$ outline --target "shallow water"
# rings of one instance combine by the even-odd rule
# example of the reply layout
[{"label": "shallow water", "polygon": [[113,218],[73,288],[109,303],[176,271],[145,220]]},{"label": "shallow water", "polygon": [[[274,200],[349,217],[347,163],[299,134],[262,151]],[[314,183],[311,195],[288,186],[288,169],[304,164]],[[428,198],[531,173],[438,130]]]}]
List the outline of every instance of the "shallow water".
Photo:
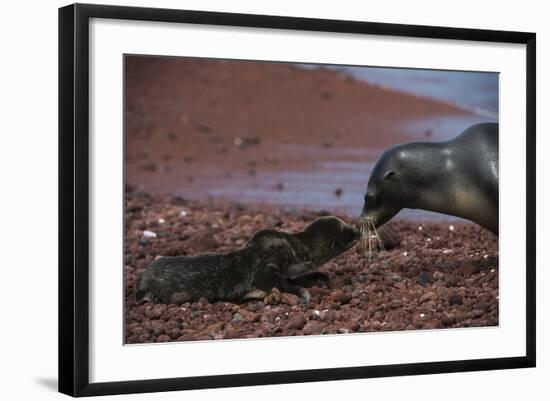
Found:
[{"label": "shallow water", "polygon": [[[371,67],[339,66],[328,66],[327,68],[343,72],[361,80],[387,88],[421,97],[428,97],[459,106],[480,116],[494,120],[498,119],[499,91],[499,75],[495,72],[445,71],[441,70]],[[318,68],[318,66],[305,65],[304,68]]]},{"label": "shallow water", "polygon": [[497,119],[490,118],[473,114],[467,114],[465,115],[455,115],[405,121],[398,123],[399,127],[414,140],[423,141],[446,141],[452,139],[457,136],[470,126],[480,123],[491,122],[498,122]]},{"label": "shallow water", "polygon": [[[376,161],[384,150],[363,147],[343,149],[339,148],[326,149],[305,145],[279,145],[279,151],[291,158],[300,159],[312,157],[318,162],[298,171],[258,171],[254,177],[244,173],[229,173],[213,169],[200,171],[201,178],[186,188],[178,191],[181,196],[196,199],[212,198],[251,204],[265,204],[288,208],[306,208],[312,210],[324,210],[335,213],[343,213],[351,217],[359,217],[369,176]],[[470,113],[404,121],[396,121],[396,127],[413,141],[445,141],[453,138],[472,125],[483,122],[498,122],[498,73],[451,71],[369,67],[326,66],[370,83],[418,96],[432,98],[461,107]],[[402,219],[439,221],[448,220],[462,220],[455,217],[419,210],[402,210],[397,217]],[[320,68],[315,65],[302,65],[303,68]]]},{"label": "shallow water", "polygon": [[[258,171],[254,176],[241,172],[228,173],[212,167],[202,170],[200,180],[196,180],[184,189],[177,191],[179,195],[192,199],[203,199],[207,197],[248,204],[264,204],[295,208],[306,208],[316,210],[338,211],[353,216],[358,215],[366,186],[366,179],[374,165],[374,161],[361,161],[345,160],[352,155],[357,159],[364,155],[365,160],[375,160],[375,156],[379,151],[364,149],[331,149],[328,153],[327,161],[312,162],[308,168],[290,171]],[[319,154],[319,147],[301,145],[297,146],[283,145],[280,150],[286,152],[287,157],[301,157],[305,154],[312,153]]]},{"label": "shallow water", "polygon": [[[311,168],[298,171],[260,171],[254,176],[245,173],[235,172],[230,174],[215,168],[204,169],[199,180],[177,191],[179,195],[190,199],[203,200],[207,198],[214,200],[223,200],[255,205],[270,205],[288,209],[304,209],[346,214],[350,218],[357,218],[361,211],[368,179],[376,161],[343,161],[351,152],[355,155],[364,153],[371,155],[374,151],[376,157],[365,159],[375,160],[383,150],[349,149],[338,150],[333,148],[329,154],[337,160],[317,162]],[[408,220],[444,221],[449,220],[461,220],[455,217],[419,210],[404,210],[399,213],[398,218]],[[294,153],[298,156],[308,152],[318,152],[318,147],[296,146],[285,146],[285,152]]]}]

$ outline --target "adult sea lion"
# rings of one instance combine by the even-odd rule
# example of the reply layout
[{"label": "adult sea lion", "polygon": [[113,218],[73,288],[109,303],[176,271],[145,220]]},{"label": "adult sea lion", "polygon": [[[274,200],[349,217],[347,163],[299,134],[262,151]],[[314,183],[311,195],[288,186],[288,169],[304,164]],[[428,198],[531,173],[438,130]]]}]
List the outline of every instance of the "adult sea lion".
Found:
[{"label": "adult sea lion", "polygon": [[498,123],[483,123],[472,126],[454,139],[443,142],[415,142],[398,145],[385,151],[376,164],[369,179],[360,220],[363,224],[373,224],[377,227],[385,223],[404,208],[421,209],[452,215],[470,220],[498,235],[499,221]]},{"label": "adult sea lion", "polygon": [[164,257],[155,261],[145,270],[143,275],[136,285],[136,302],[147,300],[163,303],[183,303],[205,297],[211,302],[221,300],[238,302],[245,299],[264,297],[274,287],[284,292],[292,293],[301,297],[303,302],[308,303],[309,293],[298,284],[305,275],[312,274],[315,279],[323,279],[323,273],[310,273],[316,268],[352,247],[361,235],[358,229],[335,217],[329,216],[316,219],[301,232],[290,234],[273,230],[260,230],[240,249],[227,253],[215,253],[193,256]]}]

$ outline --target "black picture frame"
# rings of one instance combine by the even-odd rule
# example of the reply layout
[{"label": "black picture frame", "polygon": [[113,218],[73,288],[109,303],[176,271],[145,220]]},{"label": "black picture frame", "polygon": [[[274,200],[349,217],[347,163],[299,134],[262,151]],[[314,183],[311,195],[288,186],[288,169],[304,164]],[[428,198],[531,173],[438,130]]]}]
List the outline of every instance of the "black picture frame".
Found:
[{"label": "black picture frame", "polygon": [[[349,21],[164,9],[76,4],[59,8],[59,391],[72,396],[86,396],[289,383],[472,371],[534,367],[536,362],[535,271],[535,209],[535,190],[536,34],[532,33]],[[89,22],[91,18],[171,22],[225,26],[231,26],[411,37],[526,44],[526,122],[527,179],[526,242],[526,355],[519,357],[452,361],[273,372],[94,383],[89,382],[89,289],[89,180],[89,133],[88,100]]]}]

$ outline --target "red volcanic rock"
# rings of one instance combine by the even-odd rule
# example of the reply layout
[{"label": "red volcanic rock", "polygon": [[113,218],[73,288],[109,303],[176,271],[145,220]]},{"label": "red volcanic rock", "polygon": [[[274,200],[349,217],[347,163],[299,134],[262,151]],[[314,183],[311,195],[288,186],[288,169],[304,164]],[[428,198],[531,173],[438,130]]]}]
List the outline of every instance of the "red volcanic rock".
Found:
[{"label": "red volcanic rock", "polygon": [[[288,232],[300,230],[317,215],[311,213],[273,211],[269,213],[264,210],[229,204],[207,205],[170,197],[155,197],[127,191],[125,201],[133,207],[126,211],[125,262],[124,268],[125,284],[125,343],[144,343],[301,335],[339,334],[378,331],[440,329],[463,327],[495,326],[499,324],[498,295],[498,239],[488,232],[472,224],[465,224],[451,233],[444,223],[426,223],[419,232],[418,223],[390,222],[393,231],[402,238],[401,247],[386,252],[372,252],[370,261],[367,250],[360,244],[319,268],[330,277],[329,289],[316,286],[308,289],[312,300],[307,304],[302,303],[299,297],[274,289],[262,300],[253,300],[238,304],[223,301],[211,302],[207,298],[168,305],[150,303],[136,304],[134,297],[134,285],[150,262],[171,247],[181,246],[182,254],[195,254],[196,243],[191,249],[185,246],[194,233],[208,233],[213,237],[208,252],[227,252],[241,246],[256,230],[274,228]],[[150,239],[145,247],[138,244],[144,229],[151,229],[158,234],[157,238]],[[427,231],[434,240],[428,247],[425,237]]]}]

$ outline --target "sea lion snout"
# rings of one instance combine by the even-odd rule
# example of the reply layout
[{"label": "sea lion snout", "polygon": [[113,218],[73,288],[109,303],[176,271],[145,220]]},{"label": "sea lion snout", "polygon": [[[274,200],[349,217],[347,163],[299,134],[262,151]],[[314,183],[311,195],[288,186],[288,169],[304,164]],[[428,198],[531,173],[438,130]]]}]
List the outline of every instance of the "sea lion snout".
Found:
[{"label": "sea lion snout", "polygon": [[370,226],[379,227],[388,221],[402,209],[421,209],[468,219],[488,229],[498,236],[498,123],[484,123],[472,126],[453,139],[442,142],[410,142],[401,144],[386,150],[375,164],[368,182],[359,223],[366,227]]},{"label": "sea lion snout", "polygon": [[398,211],[393,208],[389,204],[385,207],[371,208],[369,203],[365,203],[358,221],[359,226],[364,226],[368,224],[371,224],[377,227],[382,225],[392,218]]}]

